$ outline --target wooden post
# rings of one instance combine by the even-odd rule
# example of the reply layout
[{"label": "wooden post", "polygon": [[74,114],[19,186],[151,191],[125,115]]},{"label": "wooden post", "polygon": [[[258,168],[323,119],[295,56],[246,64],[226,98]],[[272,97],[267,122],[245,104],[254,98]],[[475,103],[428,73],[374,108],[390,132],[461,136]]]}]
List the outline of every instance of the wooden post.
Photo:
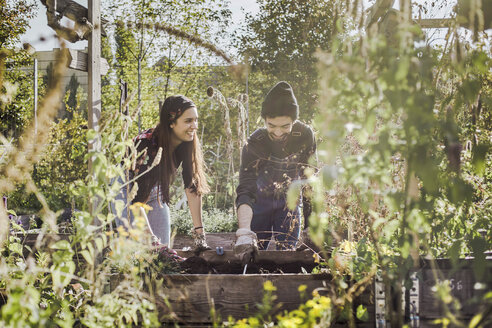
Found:
[{"label": "wooden post", "polygon": [[[100,0],[88,0],[88,19],[93,27],[92,33],[90,33],[88,40],[88,127],[99,133],[99,122],[101,111],[101,21]],[[89,151],[96,151],[100,149],[100,137],[95,137],[97,138],[88,141]],[[90,211],[92,215],[97,207],[97,199],[90,199]],[[89,158],[89,174],[94,174],[93,169],[93,158]],[[93,222],[97,223],[96,217]]]},{"label": "wooden post", "polygon": [[37,134],[37,112],[38,92],[38,62],[37,58],[34,58],[34,69],[33,67],[34,73],[34,99],[33,103],[34,111],[34,126],[35,134]]},{"label": "wooden post", "polygon": [[138,108],[139,106],[138,115],[138,133],[142,132],[141,131],[141,88],[141,56],[139,53],[138,62],[138,74],[137,72],[138,78]]},{"label": "wooden post", "polygon": [[247,98],[246,107],[247,115],[246,130],[246,138],[249,138],[249,66],[247,66],[246,77],[246,94]]}]

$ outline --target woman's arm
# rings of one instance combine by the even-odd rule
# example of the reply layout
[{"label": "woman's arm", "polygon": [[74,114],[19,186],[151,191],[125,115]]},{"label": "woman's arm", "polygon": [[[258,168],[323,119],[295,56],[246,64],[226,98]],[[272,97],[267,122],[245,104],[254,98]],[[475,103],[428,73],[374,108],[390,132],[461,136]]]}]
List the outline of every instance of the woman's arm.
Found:
[{"label": "woman's arm", "polygon": [[201,234],[204,230],[203,231],[202,210],[202,196],[195,193],[189,188],[186,188],[185,191],[187,197],[188,205],[189,206],[192,219],[194,228],[199,228],[194,230],[196,231],[194,232]]},{"label": "woman's arm", "polygon": [[211,249],[207,244],[205,235],[205,231],[203,227],[202,214],[202,196],[194,193],[191,189],[187,188],[185,190],[192,218],[194,228],[192,234],[194,241],[194,252],[198,255],[200,252]]}]

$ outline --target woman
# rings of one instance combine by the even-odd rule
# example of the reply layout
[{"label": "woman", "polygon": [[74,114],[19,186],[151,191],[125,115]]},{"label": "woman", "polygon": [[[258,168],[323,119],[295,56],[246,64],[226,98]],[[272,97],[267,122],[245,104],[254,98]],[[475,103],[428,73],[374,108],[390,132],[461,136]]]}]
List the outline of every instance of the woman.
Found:
[{"label": "woman", "polygon": [[[139,202],[146,203],[152,208],[146,216],[151,233],[163,244],[168,245],[170,241],[169,188],[175,176],[177,168],[181,165],[184,185],[194,227],[192,232],[194,239],[195,251],[210,249],[206,243],[202,219],[202,195],[209,191],[204,172],[203,158],[199,141],[196,134],[198,121],[197,109],[194,103],[183,95],[167,97],[160,109],[160,122],[156,127],[140,133],[134,140],[137,150],[137,159],[129,173],[130,180],[135,179],[138,189],[134,198],[129,200],[133,203]],[[154,161],[157,157],[161,157],[159,162],[156,166]],[[135,190],[132,185],[129,190]]]}]

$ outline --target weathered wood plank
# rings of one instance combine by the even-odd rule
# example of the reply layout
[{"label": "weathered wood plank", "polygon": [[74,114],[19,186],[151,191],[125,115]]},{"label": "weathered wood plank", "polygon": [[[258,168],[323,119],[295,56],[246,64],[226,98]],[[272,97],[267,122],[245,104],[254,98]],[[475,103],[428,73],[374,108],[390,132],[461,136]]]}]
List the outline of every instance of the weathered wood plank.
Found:
[{"label": "weathered wood plank", "polygon": [[[87,19],[88,17],[88,9],[82,5],[72,0],[56,0],[56,6],[55,10],[64,16],[74,21],[75,22],[79,21],[84,18]],[[101,19],[102,24],[104,25],[109,22],[105,19]],[[47,4],[46,0],[40,0],[42,4],[46,6]]]},{"label": "weathered wood plank", "polygon": [[[224,320],[231,316],[236,319],[247,317],[256,314],[259,310],[258,305],[264,296],[263,284],[267,281],[271,281],[276,288],[274,305],[271,315],[281,312],[293,310],[308,299],[315,289],[321,294],[328,295],[329,291],[330,278],[325,275],[304,275],[294,274],[274,275],[169,275],[165,277],[165,287],[163,291],[171,307],[162,306],[162,321],[169,320],[168,315],[172,312],[176,315],[180,322],[191,323],[206,323],[213,321],[210,315],[211,308],[215,308],[217,315]],[[300,285],[306,285],[305,297],[301,298],[298,289]],[[370,322],[374,315],[370,312]],[[369,303],[368,310],[372,309]],[[366,293],[370,293],[369,289]]]},{"label": "weathered wood plank", "polygon": [[[88,72],[88,54],[82,51],[73,49],[69,49],[70,58],[69,59],[68,67],[77,70],[81,71]],[[106,75],[109,69],[109,64],[105,58],[100,58],[100,73],[102,76]]]},{"label": "weathered wood plank", "polygon": [[451,26],[455,21],[455,19],[449,18],[443,18],[439,19],[417,19],[415,20],[418,25],[422,28],[447,28]]},{"label": "weathered wood plank", "polygon": [[45,244],[46,244],[50,241],[67,240],[68,241],[71,235],[72,234],[64,233],[60,233],[56,234],[52,233],[48,233],[43,235],[41,235],[38,233],[29,233],[23,234],[19,233],[15,233],[15,236],[20,238],[22,244],[31,248],[33,248],[38,240],[41,241],[41,237],[44,245]]},{"label": "weathered wood plank", "polygon": [[[478,306],[480,305],[481,296],[487,291],[492,290],[492,284],[483,282],[485,288],[479,289],[474,288],[477,282],[472,266],[474,259],[460,260],[459,268],[453,268],[450,260],[446,259],[440,259],[435,261],[438,268],[437,279],[428,262],[424,261],[421,269],[417,271],[420,281],[419,285],[420,317],[426,319],[433,319],[442,317],[443,313],[442,303],[436,298],[436,285],[441,284],[448,284],[451,290],[451,294],[459,301],[462,307],[460,310],[453,309],[453,313],[458,317],[465,318],[470,318],[477,313]],[[486,275],[492,275],[492,260],[489,258],[485,264],[487,268]]]},{"label": "weathered wood plank", "polygon": [[245,269],[247,273],[304,273],[311,272],[317,265],[313,253],[306,251],[299,252],[291,251],[259,251],[253,262],[249,263],[246,269],[239,259],[235,257],[233,251],[224,251],[224,255],[219,255],[214,251],[206,251],[197,256],[192,252],[176,251],[180,255],[189,259],[182,264],[182,268],[188,273],[201,274],[211,273],[218,274],[242,274]]},{"label": "weathered wood plank", "polygon": [[[208,245],[213,248],[222,247],[226,250],[232,250],[234,245],[235,237],[235,233],[231,232],[226,233],[207,233],[206,237]],[[191,236],[185,235],[177,235],[174,239],[172,244],[172,248],[178,250],[182,249],[186,247],[189,247],[193,245],[193,240]]]}]

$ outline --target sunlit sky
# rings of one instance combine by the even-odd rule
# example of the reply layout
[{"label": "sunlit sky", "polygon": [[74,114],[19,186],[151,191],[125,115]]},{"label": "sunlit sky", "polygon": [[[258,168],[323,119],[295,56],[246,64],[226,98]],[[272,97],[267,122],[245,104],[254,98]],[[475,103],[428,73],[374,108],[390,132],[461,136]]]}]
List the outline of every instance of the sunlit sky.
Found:
[{"label": "sunlit sky", "polygon": [[[58,43],[54,37],[54,31],[47,25],[46,12],[46,8],[38,0],[38,13],[35,18],[31,20],[30,28],[21,38],[21,42],[31,44],[36,50],[41,51],[50,50],[55,47],[59,47]],[[259,11],[259,7],[255,0],[230,0],[230,8],[232,12],[232,22],[237,23],[244,21],[244,11],[253,14]],[[68,47],[78,49],[84,49],[87,45],[87,41],[80,41],[73,44],[68,44]],[[87,6],[87,0],[74,0],[82,5]],[[41,37],[45,39],[45,41],[40,41]],[[235,26],[230,27],[235,29]]]},{"label": "sunlit sky", "polygon": [[[38,1],[38,12],[36,16],[31,22],[31,27],[21,38],[22,43],[26,42],[32,45],[36,50],[41,51],[50,50],[55,47],[59,47],[58,43],[54,37],[54,33],[52,29],[47,26],[46,11],[45,7]],[[455,5],[457,0],[414,0],[413,2],[429,10],[427,12],[421,11],[422,18],[442,18],[451,16],[453,6]],[[259,7],[255,0],[230,0],[230,6],[233,16],[231,30],[240,25],[244,20],[245,12],[253,14],[259,12]],[[444,38],[445,34],[445,29],[436,29],[428,31],[430,40],[439,43],[439,40]],[[80,41],[73,44],[68,44],[69,48],[82,49],[87,46],[87,41]],[[364,0],[364,8],[370,7],[376,0]],[[87,7],[87,0],[75,0],[75,1]],[[398,8],[399,1],[396,0],[394,7]],[[41,41],[42,37],[46,41]],[[418,14],[414,12],[414,15]]]}]

